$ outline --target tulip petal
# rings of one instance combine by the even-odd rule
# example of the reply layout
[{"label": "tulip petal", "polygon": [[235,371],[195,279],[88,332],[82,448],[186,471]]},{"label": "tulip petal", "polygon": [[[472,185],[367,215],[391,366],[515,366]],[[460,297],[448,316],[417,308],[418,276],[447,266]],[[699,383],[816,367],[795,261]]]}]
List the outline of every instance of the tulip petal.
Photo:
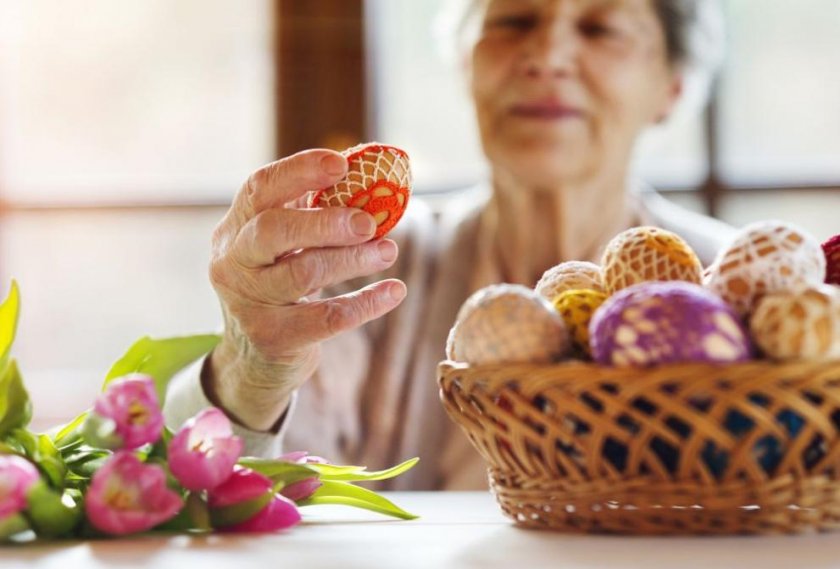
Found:
[{"label": "tulip petal", "polygon": [[96,400],[92,415],[98,416],[99,421],[94,421],[93,425],[106,420],[114,421],[116,440],[124,449],[133,449],[156,441],[160,438],[164,424],[164,420],[157,396],[154,381],[151,377],[139,374],[131,374],[110,382],[103,393]]},{"label": "tulip petal", "polygon": [[243,446],[242,440],[233,435],[229,419],[217,408],[209,408],[187,421],[171,440],[168,454],[170,470],[182,486],[190,490],[210,490],[222,484],[231,474],[235,465],[241,454]]},{"label": "tulip petal", "polygon": [[274,532],[289,528],[301,522],[301,516],[293,502],[282,496],[276,494],[270,503],[261,511],[248,521],[236,525],[223,528],[223,531],[241,533],[259,533]]},{"label": "tulip petal", "polygon": [[322,482],[316,477],[312,477],[291,484],[283,488],[280,493],[287,498],[295,502],[309,498],[318,488],[322,486]]},{"label": "tulip petal", "polygon": [[0,519],[16,514],[24,509],[27,503],[26,496],[31,487],[40,480],[39,472],[31,462],[17,455],[0,455]]},{"label": "tulip petal", "polygon": [[94,475],[85,498],[85,509],[89,521],[98,529],[109,534],[120,535],[147,530],[174,517],[180,510],[183,505],[181,497],[166,486],[166,475],[161,467],[142,463],[134,454],[124,451],[114,454]]},{"label": "tulip petal", "polygon": [[272,487],[272,481],[267,477],[250,469],[237,466],[226,481],[208,493],[208,507],[213,508],[220,508],[236,504],[243,501],[254,499],[268,492]]}]

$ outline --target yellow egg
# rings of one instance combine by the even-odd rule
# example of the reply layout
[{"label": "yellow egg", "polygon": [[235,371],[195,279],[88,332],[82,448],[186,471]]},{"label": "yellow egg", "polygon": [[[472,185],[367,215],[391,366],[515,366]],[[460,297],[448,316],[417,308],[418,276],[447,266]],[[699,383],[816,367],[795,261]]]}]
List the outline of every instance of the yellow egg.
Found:
[{"label": "yellow egg", "polygon": [[750,329],[756,343],[768,357],[779,360],[798,359],[827,359],[840,358],[840,287],[824,285],[801,288],[792,292],[782,292],[765,295],[757,303],[755,312],[750,321]]},{"label": "yellow egg", "polygon": [[643,226],[632,228],[621,233],[612,239],[605,249],[601,264],[605,291],[610,295],[629,286],[649,281],[684,281],[701,284],[702,266],[696,254],[682,238],[673,233],[659,228]]},{"label": "yellow egg", "polygon": [[546,271],[535,287],[535,291],[548,300],[553,300],[564,291],[578,289],[588,289],[603,292],[603,282],[600,267],[594,263],[582,261],[570,261],[561,263]]},{"label": "yellow egg", "polygon": [[757,301],[765,294],[790,291],[806,286],[821,284],[825,277],[826,261],[819,242],[805,231],[790,223],[778,221],[764,221],[748,225],[737,234],[730,245],[722,250],[710,268],[704,280],[705,287],[725,300],[742,317],[749,315],[755,307]]},{"label": "yellow egg", "polygon": [[449,359],[477,365],[485,364],[527,362],[534,363],[549,363],[563,357],[570,349],[568,334],[563,321],[548,301],[529,288],[519,285],[500,284],[486,287],[476,292],[463,304],[447,341],[446,353]]},{"label": "yellow egg", "polygon": [[590,358],[591,352],[589,340],[589,324],[594,313],[608,297],[604,293],[597,290],[577,289],[564,291],[554,299],[553,303],[556,309],[563,319],[572,340],[572,345],[576,352]]}]

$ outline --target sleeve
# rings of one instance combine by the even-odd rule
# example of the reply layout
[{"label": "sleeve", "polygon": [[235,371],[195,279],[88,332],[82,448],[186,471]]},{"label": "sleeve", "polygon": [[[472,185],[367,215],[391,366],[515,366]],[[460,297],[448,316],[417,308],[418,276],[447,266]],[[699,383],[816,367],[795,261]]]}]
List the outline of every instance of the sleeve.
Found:
[{"label": "sleeve", "polygon": [[[204,393],[201,381],[201,373],[207,357],[199,360],[175,376],[169,385],[163,410],[166,425],[173,430],[177,430],[186,421],[202,410],[213,406]],[[296,406],[297,393],[293,392],[288,409],[280,422],[279,430],[275,433],[254,431],[232,422],[234,434],[243,440],[243,455],[270,458],[277,457],[283,453],[283,441]]]}]

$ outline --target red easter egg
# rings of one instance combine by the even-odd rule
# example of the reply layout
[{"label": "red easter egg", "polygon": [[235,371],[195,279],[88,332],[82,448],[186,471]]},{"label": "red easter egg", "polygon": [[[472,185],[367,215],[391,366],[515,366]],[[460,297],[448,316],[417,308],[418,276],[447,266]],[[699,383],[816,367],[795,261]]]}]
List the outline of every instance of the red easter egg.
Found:
[{"label": "red easter egg", "polygon": [[310,193],[309,207],[354,207],[364,210],[373,216],[377,224],[377,229],[373,239],[381,238],[393,229],[404,213],[412,190],[412,178],[408,154],[399,148],[378,143],[366,143],[348,149],[342,152],[348,162],[348,173],[344,178],[333,186]]}]

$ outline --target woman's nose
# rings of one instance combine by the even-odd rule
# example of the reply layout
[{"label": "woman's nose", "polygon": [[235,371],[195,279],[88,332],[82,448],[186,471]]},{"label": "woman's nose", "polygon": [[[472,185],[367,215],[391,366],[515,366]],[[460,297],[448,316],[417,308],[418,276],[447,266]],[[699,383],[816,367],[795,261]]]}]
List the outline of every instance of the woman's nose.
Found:
[{"label": "woman's nose", "polygon": [[554,20],[542,23],[532,31],[532,35],[524,46],[522,58],[522,69],[526,76],[537,79],[547,79],[567,77],[574,74],[577,68],[578,40],[573,23],[566,20]]}]

